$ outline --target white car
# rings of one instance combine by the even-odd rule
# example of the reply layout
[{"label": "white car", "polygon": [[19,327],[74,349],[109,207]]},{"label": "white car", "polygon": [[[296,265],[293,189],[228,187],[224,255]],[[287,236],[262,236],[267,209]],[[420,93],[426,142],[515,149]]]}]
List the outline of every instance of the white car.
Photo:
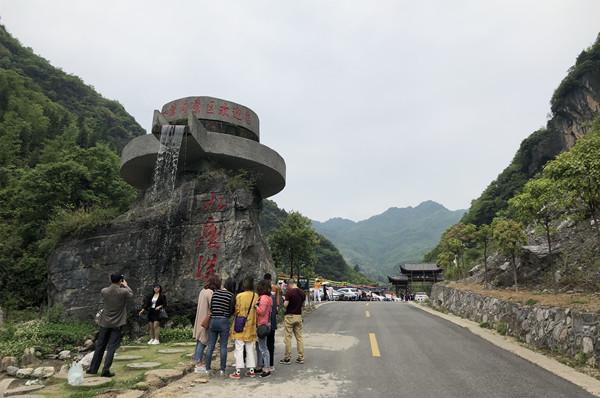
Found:
[{"label": "white car", "polygon": [[371,298],[372,301],[385,301],[385,297],[378,295],[374,293],[372,293]]},{"label": "white car", "polygon": [[352,300],[350,301],[358,300],[359,296],[358,290],[354,288],[341,288],[336,291],[340,294],[340,299],[345,300]]},{"label": "white car", "polygon": [[418,302],[424,302],[429,299],[428,295],[426,293],[422,292],[417,292],[416,294],[415,292],[414,300]]}]

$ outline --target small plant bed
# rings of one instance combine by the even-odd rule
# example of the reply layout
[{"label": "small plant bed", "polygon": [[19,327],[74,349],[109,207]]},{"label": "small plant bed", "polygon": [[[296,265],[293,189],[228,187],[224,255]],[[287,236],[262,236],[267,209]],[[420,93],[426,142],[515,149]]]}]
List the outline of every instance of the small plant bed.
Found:
[{"label": "small plant bed", "polygon": [[[117,390],[127,390],[148,388],[148,386],[142,383],[145,379],[145,374],[149,369],[145,368],[133,369],[127,366],[133,363],[140,363],[151,362],[160,363],[160,365],[152,369],[182,369],[191,366],[191,360],[185,356],[192,351],[191,347],[181,353],[166,355],[159,353],[160,350],[170,349],[174,349],[175,346],[171,344],[162,344],[160,345],[135,345],[135,349],[128,348],[117,350],[117,357],[125,357],[131,355],[135,355],[136,359],[129,361],[114,361],[110,371],[116,374],[112,379],[109,384],[96,387],[81,387],[71,386],[67,384],[66,380],[57,378],[50,379],[46,388],[37,393],[49,398],[90,398],[96,395]],[[84,380],[90,378],[86,373]]]},{"label": "small plant bed", "polygon": [[557,293],[520,289],[516,291],[513,289],[486,289],[480,284],[461,282],[448,282],[444,284],[449,287],[482,295],[496,298],[507,301],[514,302],[526,305],[535,305],[553,307],[577,309],[583,311],[596,312],[600,312],[600,295],[591,293]]}]

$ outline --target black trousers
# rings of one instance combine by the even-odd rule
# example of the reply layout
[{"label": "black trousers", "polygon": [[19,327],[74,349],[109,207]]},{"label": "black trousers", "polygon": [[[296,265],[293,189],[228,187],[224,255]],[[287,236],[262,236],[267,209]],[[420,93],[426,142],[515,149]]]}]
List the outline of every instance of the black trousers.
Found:
[{"label": "black trousers", "polygon": [[275,336],[275,330],[271,330],[271,331],[267,337],[267,347],[269,351],[270,355],[270,367],[274,367],[274,356]]},{"label": "black trousers", "polygon": [[97,373],[103,358],[105,350],[106,352],[106,356],[102,373],[108,373],[112,364],[115,352],[118,348],[121,342],[122,336],[121,328],[108,328],[100,327],[98,337],[95,344],[95,351],[88,371],[91,373]]}]

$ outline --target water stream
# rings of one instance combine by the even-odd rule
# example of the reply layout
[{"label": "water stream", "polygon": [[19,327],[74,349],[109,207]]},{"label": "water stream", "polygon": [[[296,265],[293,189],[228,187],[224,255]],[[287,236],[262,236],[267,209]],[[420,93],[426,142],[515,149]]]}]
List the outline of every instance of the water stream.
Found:
[{"label": "water stream", "polygon": [[185,126],[163,125],[161,129],[160,141],[160,145],[154,169],[153,184],[151,191],[151,196],[152,200],[157,200],[160,193],[164,192],[170,194],[174,190],[180,151],[183,136],[185,130]]}]

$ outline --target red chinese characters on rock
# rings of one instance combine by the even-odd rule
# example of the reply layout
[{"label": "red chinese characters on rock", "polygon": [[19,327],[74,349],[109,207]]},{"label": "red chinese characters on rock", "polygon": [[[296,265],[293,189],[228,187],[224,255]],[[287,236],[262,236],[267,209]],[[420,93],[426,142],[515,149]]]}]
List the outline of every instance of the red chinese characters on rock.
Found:
[{"label": "red chinese characters on rock", "polygon": [[221,212],[225,210],[226,208],[226,204],[223,195],[219,195],[217,196],[215,192],[211,192],[210,195],[211,195],[209,200],[205,201],[203,205],[203,210],[206,211],[217,211]]},{"label": "red chinese characters on rock", "polygon": [[[195,278],[205,280],[211,275],[215,273],[215,269],[218,262],[218,251],[221,246],[219,239],[221,236],[221,231],[218,226],[213,217],[209,216],[203,226],[200,234],[195,243],[195,247],[200,251],[195,265],[196,269],[195,274]],[[210,198],[202,203],[202,210],[206,212],[212,212],[216,211],[221,212],[225,210],[227,206],[223,195],[218,195],[214,192],[210,192]]]},{"label": "red chinese characters on rock", "polygon": [[215,268],[217,264],[217,255],[213,254],[211,258],[208,254],[205,261],[205,255],[200,255],[198,259],[198,263],[195,278],[205,280],[215,273]]}]

